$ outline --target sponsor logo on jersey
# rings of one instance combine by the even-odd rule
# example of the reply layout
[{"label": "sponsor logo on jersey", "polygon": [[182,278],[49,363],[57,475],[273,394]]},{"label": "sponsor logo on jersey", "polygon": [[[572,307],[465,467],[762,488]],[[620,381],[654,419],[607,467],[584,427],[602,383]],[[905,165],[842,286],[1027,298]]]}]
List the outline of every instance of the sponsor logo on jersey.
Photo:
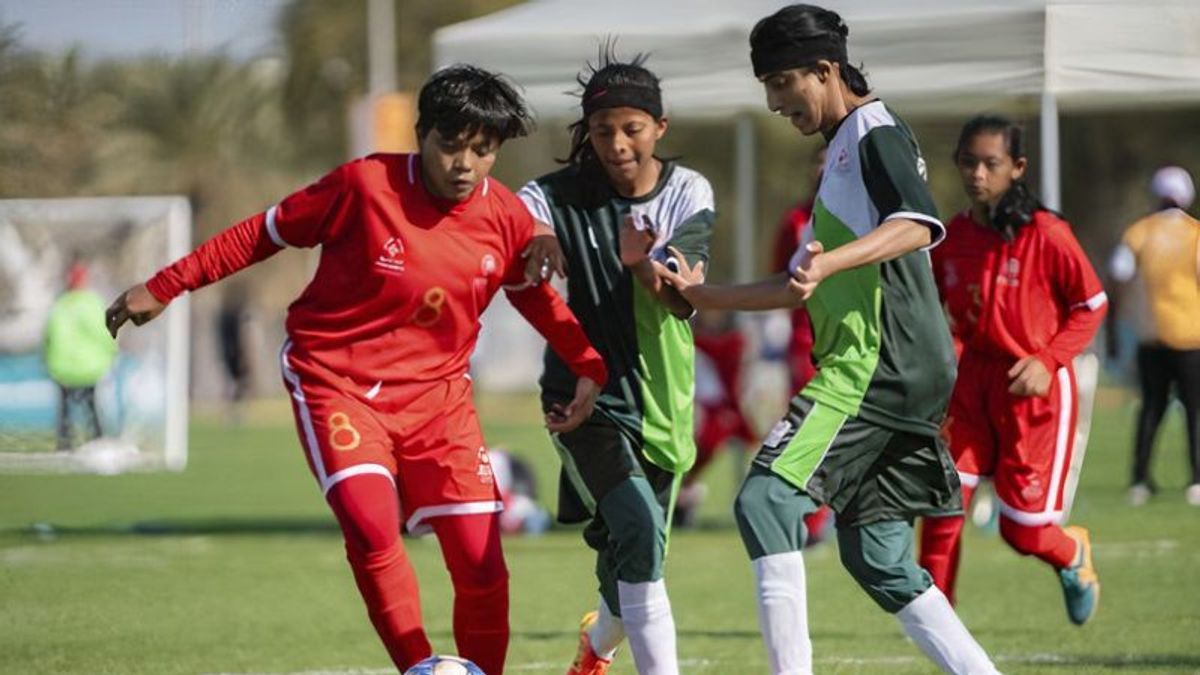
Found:
[{"label": "sponsor logo on jersey", "polygon": [[1036,475],[1030,477],[1029,483],[1021,488],[1020,492],[1022,499],[1031,502],[1035,502],[1041,499],[1045,492],[1040,477]]},{"label": "sponsor logo on jersey", "polygon": [[494,481],[494,473],[491,464],[490,456],[486,447],[481,446],[478,451],[478,466],[476,474],[482,484],[492,484]]},{"label": "sponsor logo on jersey", "polygon": [[405,252],[405,248],[402,241],[397,237],[391,237],[384,243],[382,252],[379,255],[375,262],[375,266],[390,272],[403,272],[405,268],[405,263],[404,258]]},{"label": "sponsor logo on jersey", "polygon": [[1016,258],[1009,258],[1006,263],[1003,270],[997,274],[996,279],[997,285],[1015,287],[1019,287],[1020,261]]},{"label": "sponsor logo on jersey", "polygon": [[480,269],[482,276],[486,277],[495,274],[497,267],[497,263],[495,257],[490,253],[485,255],[481,258]]}]

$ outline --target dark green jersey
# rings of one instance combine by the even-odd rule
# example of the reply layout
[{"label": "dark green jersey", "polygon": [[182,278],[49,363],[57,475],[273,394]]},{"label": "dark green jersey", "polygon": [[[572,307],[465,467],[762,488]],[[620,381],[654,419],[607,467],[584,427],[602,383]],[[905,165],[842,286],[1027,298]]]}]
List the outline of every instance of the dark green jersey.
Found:
[{"label": "dark green jersey", "polygon": [[[631,210],[647,216],[656,236],[650,257],[665,262],[667,245],[677,248],[690,262],[707,261],[709,240],[715,216],[712,190],[707,180],[696,171],[665,161],[658,185],[646,196],[628,200],[612,190],[598,168],[570,166],[530,182],[518,192],[535,218],[553,226],[568,262],[567,301],[594,346],[603,355],[611,377],[597,404],[599,411],[614,420],[654,464],[674,472],[689,469],[696,455],[693,434],[694,348],[689,322],[674,317],[621,264],[619,254],[619,229]],[[544,400],[565,401],[574,397],[575,377],[555,353],[547,349],[541,382]]]},{"label": "dark green jersey", "polygon": [[[955,378],[955,357],[933,278],[928,252],[923,249],[884,263],[844,271],[821,281],[807,306],[812,319],[818,373],[801,394],[837,411],[891,428],[928,435],[938,432]],[[857,108],[843,120],[830,140],[807,240],[818,239],[827,251],[861,238],[889,219],[907,218],[931,225],[936,245],[945,234],[924,179],[924,163],[912,132],[881,102],[875,101]]]}]

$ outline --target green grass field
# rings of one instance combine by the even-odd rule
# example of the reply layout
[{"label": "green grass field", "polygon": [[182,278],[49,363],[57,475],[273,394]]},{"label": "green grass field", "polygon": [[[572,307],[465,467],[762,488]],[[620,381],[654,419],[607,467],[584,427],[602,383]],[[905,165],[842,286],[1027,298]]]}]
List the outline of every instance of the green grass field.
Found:
[{"label": "green grass field", "polygon": [[[367,621],[344,560],[340,538],[305,467],[283,400],[255,404],[244,427],[226,429],[217,416],[199,414],[192,427],[190,466],[181,474],[116,476],[0,476],[0,673],[384,673],[389,663]],[[1200,510],[1184,504],[1182,428],[1175,414],[1161,436],[1156,471],[1163,493],[1136,511],[1126,505],[1125,485],[1133,408],[1125,394],[1108,390],[1098,404],[1090,451],[1073,520],[1091,528],[1104,595],[1097,618],[1082,630],[1067,623],[1055,576],[1039,563],[1013,554],[998,538],[969,527],[960,586],[960,614],[1003,671],[1013,673],[1200,673]],[[702,528],[673,534],[668,575],[684,673],[756,674],[767,672],[755,616],[750,569],[728,512],[735,481],[734,460],[722,458],[713,466]],[[574,652],[577,618],[595,603],[590,556],[574,530],[562,530],[539,537],[505,540],[513,578],[511,672],[562,673]],[[933,671],[890,617],[877,610],[840,567],[833,544],[807,554],[812,635],[818,673],[924,673]],[[485,397],[479,405],[489,440],[534,459],[551,503],[555,463],[530,397]],[[449,583],[433,539],[409,540],[408,545],[422,582],[426,623],[436,650],[451,652]],[[620,654],[614,675],[633,673],[627,653]]]}]

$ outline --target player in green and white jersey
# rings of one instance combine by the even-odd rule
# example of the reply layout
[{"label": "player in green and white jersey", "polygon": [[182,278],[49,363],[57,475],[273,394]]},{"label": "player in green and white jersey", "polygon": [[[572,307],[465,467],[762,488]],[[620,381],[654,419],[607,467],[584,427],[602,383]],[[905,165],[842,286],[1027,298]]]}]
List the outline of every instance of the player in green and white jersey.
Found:
[{"label": "player in green and white jersey", "polygon": [[[596,568],[601,597],[596,615],[586,617],[572,674],[598,675],[606,670],[618,644],[627,636],[637,671],[642,675],[678,673],[674,624],[663,578],[667,525],[681,476],[695,460],[693,433],[694,347],[689,319],[693,307],[656,275],[650,260],[668,264],[667,246],[673,247],[691,266],[705,262],[715,215],[712,188],[702,175],[675,162],[655,157],[655,145],[667,130],[658,78],[642,65],[644,56],[622,64],[606,49],[597,67],[580,80],[583,117],[573,125],[572,148],[565,167],[528,183],[518,193],[536,219],[553,227],[567,266],[568,304],[608,366],[610,378],[590,418],[574,431],[551,434],[563,461],[559,513],[561,522],[590,522],[583,536],[598,553]],[[547,350],[541,386],[549,423],[573,396],[575,377],[556,354]]]},{"label": "player in green and white jersey", "polygon": [[919,515],[954,513],[961,511],[959,483],[952,461],[938,436],[955,377],[955,357],[934,284],[927,249],[939,243],[945,233],[924,180],[924,164],[912,132],[889,108],[871,96],[864,76],[847,61],[846,27],[837,13],[809,5],[791,5],[758,22],[750,37],[755,75],[764,84],[769,109],[787,117],[804,135],[822,133],[829,144],[810,229],[787,272],[754,284],[721,287],[702,285],[702,271],[677,258],[679,274],[659,265],[658,272],[696,307],[751,310],[806,305],[813,322],[818,373],[792,400],[788,414],[770,431],[736,500],[735,517],[754,567],[761,625],[773,674],[811,673],[802,549],[806,535],[802,517],[824,502],[837,512],[839,550],[844,566],[879,606],[898,617],[907,633],[938,666],[953,673],[994,673],[994,666],[914,559],[912,520]]}]

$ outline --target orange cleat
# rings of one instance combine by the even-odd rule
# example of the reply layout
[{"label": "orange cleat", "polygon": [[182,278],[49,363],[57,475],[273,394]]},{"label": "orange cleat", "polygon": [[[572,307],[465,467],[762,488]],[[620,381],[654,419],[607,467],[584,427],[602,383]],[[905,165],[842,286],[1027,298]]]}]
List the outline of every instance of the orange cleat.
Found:
[{"label": "orange cleat", "polygon": [[606,675],[611,664],[611,660],[597,656],[592,646],[588,632],[597,619],[597,612],[593,611],[583,615],[580,624],[580,632],[577,653],[573,663],[567,672],[567,675]]}]

